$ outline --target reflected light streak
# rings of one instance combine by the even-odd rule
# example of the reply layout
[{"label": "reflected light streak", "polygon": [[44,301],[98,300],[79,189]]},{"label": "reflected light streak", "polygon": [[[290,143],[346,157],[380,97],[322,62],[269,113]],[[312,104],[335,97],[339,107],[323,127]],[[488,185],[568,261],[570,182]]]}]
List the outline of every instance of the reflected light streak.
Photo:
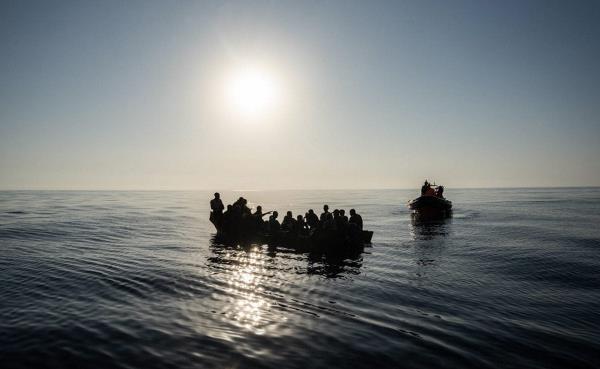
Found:
[{"label": "reflected light streak", "polygon": [[264,329],[260,327],[263,315],[270,307],[270,303],[261,295],[264,289],[260,284],[266,269],[264,268],[265,261],[257,248],[254,248],[247,253],[234,257],[237,261],[238,267],[232,274],[228,281],[230,287],[229,292],[238,298],[233,305],[233,311],[232,318],[238,325],[259,334],[264,333]]}]

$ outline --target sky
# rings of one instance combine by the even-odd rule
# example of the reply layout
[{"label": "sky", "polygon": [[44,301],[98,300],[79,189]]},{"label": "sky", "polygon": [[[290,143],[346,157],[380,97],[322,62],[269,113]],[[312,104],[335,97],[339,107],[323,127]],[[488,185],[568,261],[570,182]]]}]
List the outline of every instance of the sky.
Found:
[{"label": "sky", "polygon": [[[396,188],[418,188],[425,178],[453,187],[600,186],[600,3],[596,1],[242,1],[6,1],[0,3],[0,189],[208,189],[212,190]],[[240,99],[257,113],[243,111],[226,92],[240,80],[238,70],[256,69],[274,87],[267,104],[260,105],[261,85],[247,85]]]}]

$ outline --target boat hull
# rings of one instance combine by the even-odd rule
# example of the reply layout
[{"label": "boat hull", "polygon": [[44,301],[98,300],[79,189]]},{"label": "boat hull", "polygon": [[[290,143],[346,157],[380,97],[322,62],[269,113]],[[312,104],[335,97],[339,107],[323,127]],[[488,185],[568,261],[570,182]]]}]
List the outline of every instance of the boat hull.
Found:
[{"label": "boat hull", "polygon": [[408,207],[412,210],[414,215],[419,218],[434,219],[438,219],[451,216],[452,206],[452,202],[446,199],[432,196],[421,196],[409,202]]},{"label": "boat hull", "polygon": [[217,231],[216,238],[225,243],[259,243],[295,249],[304,252],[337,252],[362,250],[366,244],[370,244],[372,239],[373,233],[372,231],[353,229],[343,233],[331,230],[324,230],[320,229],[308,230],[299,234],[294,232],[286,231],[280,231],[273,233],[261,230],[258,230],[253,227],[224,227],[211,219]]}]

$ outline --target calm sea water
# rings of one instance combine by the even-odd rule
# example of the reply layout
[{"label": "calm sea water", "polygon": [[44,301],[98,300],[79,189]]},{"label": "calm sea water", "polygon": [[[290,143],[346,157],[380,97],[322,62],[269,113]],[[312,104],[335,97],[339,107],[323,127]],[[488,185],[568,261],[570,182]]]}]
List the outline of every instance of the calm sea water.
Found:
[{"label": "calm sea water", "polygon": [[327,203],[333,208],[356,208],[363,216],[366,228],[375,231],[372,246],[356,257],[313,256],[257,245],[246,247],[221,246],[212,241],[214,230],[208,219],[209,192],[0,192],[0,368],[311,368],[591,368],[600,366],[600,189],[564,189],[446,190],[455,207],[454,218],[439,224],[412,224],[405,203],[416,196],[416,191],[293,191],[222,193],[227,203],[242,195],[266,210],[303,212]]}]

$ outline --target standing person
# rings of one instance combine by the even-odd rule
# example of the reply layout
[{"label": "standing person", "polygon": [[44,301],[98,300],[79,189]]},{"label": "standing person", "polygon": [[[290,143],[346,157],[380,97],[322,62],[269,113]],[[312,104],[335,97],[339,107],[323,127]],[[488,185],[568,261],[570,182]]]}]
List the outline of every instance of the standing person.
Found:
[{"label": "standing person", "polygon": [[220,225],[222,218],[224,207],[224,206],[221,199],[220,200],[220,195],[217,191],[215,194],[214,192],[214,198],[210,201],[211,211],[210,218],[211,222],[217,226]]},{"label": "standing person", "polygon": [[329,216],[330,216],[329,209],[328,205],[326,203],[323,207],[323,212],[320,216],[320,221],[322,222],[326,221]]},{"label": "standing person", "polygon": [[324,228],[328,228],[325,226],[329,225],[329,223],[333,221],[333,217],[331,213],[330,214],[328,205],[324,205],[323,210],[325,211],[320,215],[320,219],[321,227]]},{"label": "standing person", "polygon": [[356,213],[355,209],[351,209],[350,212],[350,216],[349,223],[351,224],[355,224],[359,230],[362,230],[363,228],[363,221],[361,216],[357,213]]},{"label": "standing person", "polygon": [[422,187],[421,188],[421,196],[424,196],[429,188],[430,188],[430,185],[428,181],[426,179]]}]

